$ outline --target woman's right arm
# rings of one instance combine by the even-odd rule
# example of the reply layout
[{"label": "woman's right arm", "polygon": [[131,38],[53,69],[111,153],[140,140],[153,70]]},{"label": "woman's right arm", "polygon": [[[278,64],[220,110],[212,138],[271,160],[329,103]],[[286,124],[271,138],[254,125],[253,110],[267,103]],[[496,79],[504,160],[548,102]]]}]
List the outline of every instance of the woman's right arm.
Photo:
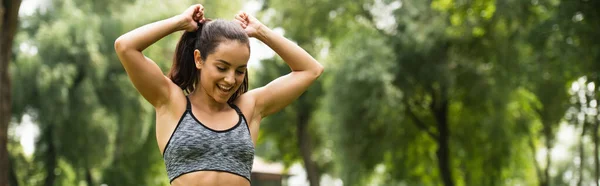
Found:
[{"label": "woman's right arm", "polygon": [[156,63],[142,54],[142,51],[152,44],[164,37],[174,32],[182,30],[193,31],[197,30],[197,21],[203,21],[203,9],[202,5],[198,4],[190,7],[182,14],[163,20],[159,21],[140,27],[125,34],[116,39],[114,46],[117,54],[129,77],[135,87],[142,96],[155,107],[162,105],[167,101],[170,95],[170,87],[172,83],[170,79],[166,77]]}]

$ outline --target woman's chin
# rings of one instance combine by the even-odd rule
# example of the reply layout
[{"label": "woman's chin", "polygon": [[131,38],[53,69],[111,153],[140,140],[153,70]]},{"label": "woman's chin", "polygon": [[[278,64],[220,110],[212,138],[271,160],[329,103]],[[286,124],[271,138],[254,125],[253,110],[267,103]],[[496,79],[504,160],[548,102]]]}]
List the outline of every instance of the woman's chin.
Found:
[{"label": "woman's chin", "polygon": [[227,103],[229,99],[231,96],[217,96],[213,98],[215,99],[215,101],[219,103]]},{"label": "woman's chin", "polygon": [[232,96],[232,92],[230,91],[224,91],[220,89],[217,88],[217,90],[214,98],[215,98],[216,101],[220,103],[227,103],[227,102],[230,98]]}]

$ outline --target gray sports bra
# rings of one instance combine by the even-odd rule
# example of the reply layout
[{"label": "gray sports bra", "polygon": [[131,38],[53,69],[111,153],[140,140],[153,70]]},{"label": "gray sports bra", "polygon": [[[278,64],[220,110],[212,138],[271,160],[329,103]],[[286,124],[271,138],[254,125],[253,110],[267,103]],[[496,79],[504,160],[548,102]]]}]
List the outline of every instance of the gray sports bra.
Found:
[{"label": "gray sports bra", "polygon": [[164,150],[163,156],[168,176],[171,182],[178,177],[184,174],[199,171],[218,171],[227,172],[241,176],[250,181],[254,155],[254,147],[247,122],[244,116],[238,107],[231,103],[230,106],[235,109],[239,116],[239,120],[237,124],[231,128],[226,130],[214,130],[204,125],[192,114],[190,99],[186,96],[187,104],[186,110],[181,117]]}]

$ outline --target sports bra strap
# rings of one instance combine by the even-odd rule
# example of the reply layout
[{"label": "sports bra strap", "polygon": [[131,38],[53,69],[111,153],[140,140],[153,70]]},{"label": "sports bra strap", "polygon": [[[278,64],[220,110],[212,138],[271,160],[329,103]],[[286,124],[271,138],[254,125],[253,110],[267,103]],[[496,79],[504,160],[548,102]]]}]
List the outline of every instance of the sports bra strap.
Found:
[{"label": "sports bra strap", "polygon": [[187,111],[191,111],[191,103],[188,96],[184,96],[186,97],[187,104],[186,102],[186,109]]},{"label": "sports bra strap", "polygon": [[235,109],[238,114],[239,115],[243,115],[241,111],[235,104],[231,103],[229,103],[230,106]]}]

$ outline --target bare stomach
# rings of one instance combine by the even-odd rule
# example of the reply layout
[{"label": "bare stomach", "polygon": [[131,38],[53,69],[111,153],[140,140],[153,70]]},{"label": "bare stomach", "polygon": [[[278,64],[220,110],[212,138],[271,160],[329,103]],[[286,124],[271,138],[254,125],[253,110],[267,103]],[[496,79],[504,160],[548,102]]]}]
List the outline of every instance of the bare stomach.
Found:
[{"label": "bare stomach", "polygon": [[241,176],[234,174],[226,172],[214,171],[197,171],[195,172],[188,173],[180,176],[173,180],[171,184],[173,186],[250,186],[250,182],[245,178]]}]

